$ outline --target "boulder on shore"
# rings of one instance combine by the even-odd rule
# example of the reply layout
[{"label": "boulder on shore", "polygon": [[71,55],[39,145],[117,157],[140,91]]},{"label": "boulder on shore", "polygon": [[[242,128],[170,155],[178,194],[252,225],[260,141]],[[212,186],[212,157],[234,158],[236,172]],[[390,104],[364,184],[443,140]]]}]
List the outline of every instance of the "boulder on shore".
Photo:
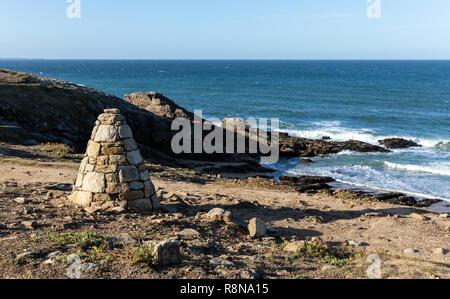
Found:
[{"label": "boulder on shore", "polygon": [[413,147],[420,147],[422,146],[416,143],[416,142],[400,138],[388,138],[390,139],[381,140],[380,139],[379,144],[384,146],[389,149],[403,149]]}]

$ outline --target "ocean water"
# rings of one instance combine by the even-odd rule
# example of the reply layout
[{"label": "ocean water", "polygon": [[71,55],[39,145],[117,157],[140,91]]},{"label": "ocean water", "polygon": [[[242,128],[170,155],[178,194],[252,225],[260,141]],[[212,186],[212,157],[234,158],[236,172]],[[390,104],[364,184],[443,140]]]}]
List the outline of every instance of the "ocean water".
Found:
[{"label": "ocean water", "polygon": [[346,152],[324,158],[314,158],[315,163],[310,165],[299,164],[299,159],[283,160],[273,167],[281,173],[296,175],[308,174],[332,176],[340,182],[363,189],[394,191],[399,191],[427,198],[439,198],[450,201],[450,61],[112,61],[0,60],[0,67],[61,79],[96,88],[122,97],[125,93],[155,91],[163,94],[189,110],[203,110],[203,116],[216,118],[235,117],[253,117],[280,118],[282,130],[296,136],[312,138],[330,137],[334,140],[345,140],[354,139],[376,144],[378,140],[390,137],[402,137],[416,141],[424,147],[396,150],[391,153],[366,154]]}]

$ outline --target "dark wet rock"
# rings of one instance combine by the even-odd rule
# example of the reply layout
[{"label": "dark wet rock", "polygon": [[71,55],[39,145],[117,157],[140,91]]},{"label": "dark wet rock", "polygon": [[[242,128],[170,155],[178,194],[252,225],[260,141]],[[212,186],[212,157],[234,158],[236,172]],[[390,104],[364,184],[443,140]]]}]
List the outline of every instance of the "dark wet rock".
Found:
[{"label": "dark wet rock", "polygon": [[436,199],[424,199],[417,201],[417,202],[416,206],[419,207],[425,207],[423,208],[429,207],[434,204],[442,202],[442,200]]},{"label": "dark wet rock", "polygon": [[314,161],[310,159],[301,159],[300,163],[303,164],[309,164],[314,163]]},{"label": "dark wet rock", "polygon": [[344,151],[351,151],[367,153],[370,152],[390,152],[382,147],[355,140],[351,140],[343,142],[319,140],[315,140],[303,138],[287,136],[280,136],[280,155],[283,157],[304,157],[308,158],[323,155],[335,154]]},{"label": "dark wet rock", "polygon": [[234,164],[211,166],[198,169],[205,173],[213,174],[234,173],[238,174],[249,173],[261,173],[274,172],[274,170],[263,167],[257,163],[255,162],[247,162],[249,163],[239,164]]},{"label": "dark wet rock", "polygon": [[404,196],[404,194],[400,193],[381,193],[383,194],[378,194],[373,196],[374,199],[381,201],[386,201],[397,198]]},{"label": "dark wet rock", "polygon": [[278,179],[282,183],[293,186],[296,191],[300,193],[306,193],[315,192],[323,190],[328,190],[332,187],[327,184],[335,181],[333,178],[329,177],[310,176],[292,177],[287,176],[283,176]]},{"label": "dark wet rock", "polygon": [[385,202],[393,204],[409,206],[417,206],[417,202],[415,198],[414,197],[406,196],[405,194],[399,193],[387,193],[385,194],[378,194],[372,197],[374,198],[374,199]]},{"label": "dark wet rock", "polygon": [[401,205],[415,207],[429,207],[434,204],[437,203],[442,202],[442,200],[436,199],[426,199],[418,200],[414,197],[409,196],[402,193],[394,192],[390,193],[385,193],[373,195],[372,198],[375,200],[386,202],[388,203]]},{"label": "dark wet rock", "polygon": [[278,179],[282,182],[285,182],[293,184],[309,184],[324,183],[328,183],[336,181],[331,177],[311,176],[289,177],[291,176],[282,176]]},{"label": "dark wet rock", "polygon": [[407,140],[400,138],[388,138],[390,139],[381,140],[380,139],[379,144],[384,146],[389,149],[403,149],[411,147],[418,147],[422,146],[420,145],[415,142]]}]

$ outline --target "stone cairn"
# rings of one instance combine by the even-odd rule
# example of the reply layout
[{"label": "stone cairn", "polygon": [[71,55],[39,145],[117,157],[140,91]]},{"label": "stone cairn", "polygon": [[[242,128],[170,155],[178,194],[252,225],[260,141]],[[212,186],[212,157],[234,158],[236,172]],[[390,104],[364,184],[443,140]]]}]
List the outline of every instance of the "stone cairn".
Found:
[{"label": "stone cairn", "polygon": [[85,157],[81,163],[78,176],[70,199],[72,203],[86,208],[90,207],[99,208],[103,210],[126,209],[136,212],[146,212],[160,209],[160,204],[155,189],[133,136],[131,128],[127,125],[125,117],[121,115],[119,109],[106,109],[98,118],[87,146]]}]

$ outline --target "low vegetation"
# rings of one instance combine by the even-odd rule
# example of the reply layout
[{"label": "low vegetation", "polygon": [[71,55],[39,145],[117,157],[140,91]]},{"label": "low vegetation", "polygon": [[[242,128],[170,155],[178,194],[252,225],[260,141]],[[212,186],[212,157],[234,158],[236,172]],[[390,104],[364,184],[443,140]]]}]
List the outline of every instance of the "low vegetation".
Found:
[{"label": "low vegetation", "polygon": [[[324,263],[339,267],[345,266],[351,262],[355,256],[355,252],[339,248],[333,248],[325,246],[316,242],[308,241],[310,242],[305,242],[305,246],[304,246],[294,253],[289,254],[286,258],[287,261],[292,262],[297,259],[305,259],[319,260]],[[281,247],[285,247],[288,243],[286,242],[281,245]]]},{"label": "low vegetation", "polygon": [[40,145],[39,147],[42,151],[46,152],[49,156],[59,159],[63,158],[67,158],[69,155],[74,153],[74,150],[69,146],[65,144],[51,143],[46,143],[48,144]]},{"label": "low vegetation", "polygon": [[65,249],[69,245],[74,245],[80,247],[85,251],[90,249],[97,248],[106,243],[106,239],[104,237],[88,232],[78,232],[76,233],[48,233],[37,237],[32,241],[42,241],[40,240],[48,241],[54,244],[55,248],[61,249]]}]

